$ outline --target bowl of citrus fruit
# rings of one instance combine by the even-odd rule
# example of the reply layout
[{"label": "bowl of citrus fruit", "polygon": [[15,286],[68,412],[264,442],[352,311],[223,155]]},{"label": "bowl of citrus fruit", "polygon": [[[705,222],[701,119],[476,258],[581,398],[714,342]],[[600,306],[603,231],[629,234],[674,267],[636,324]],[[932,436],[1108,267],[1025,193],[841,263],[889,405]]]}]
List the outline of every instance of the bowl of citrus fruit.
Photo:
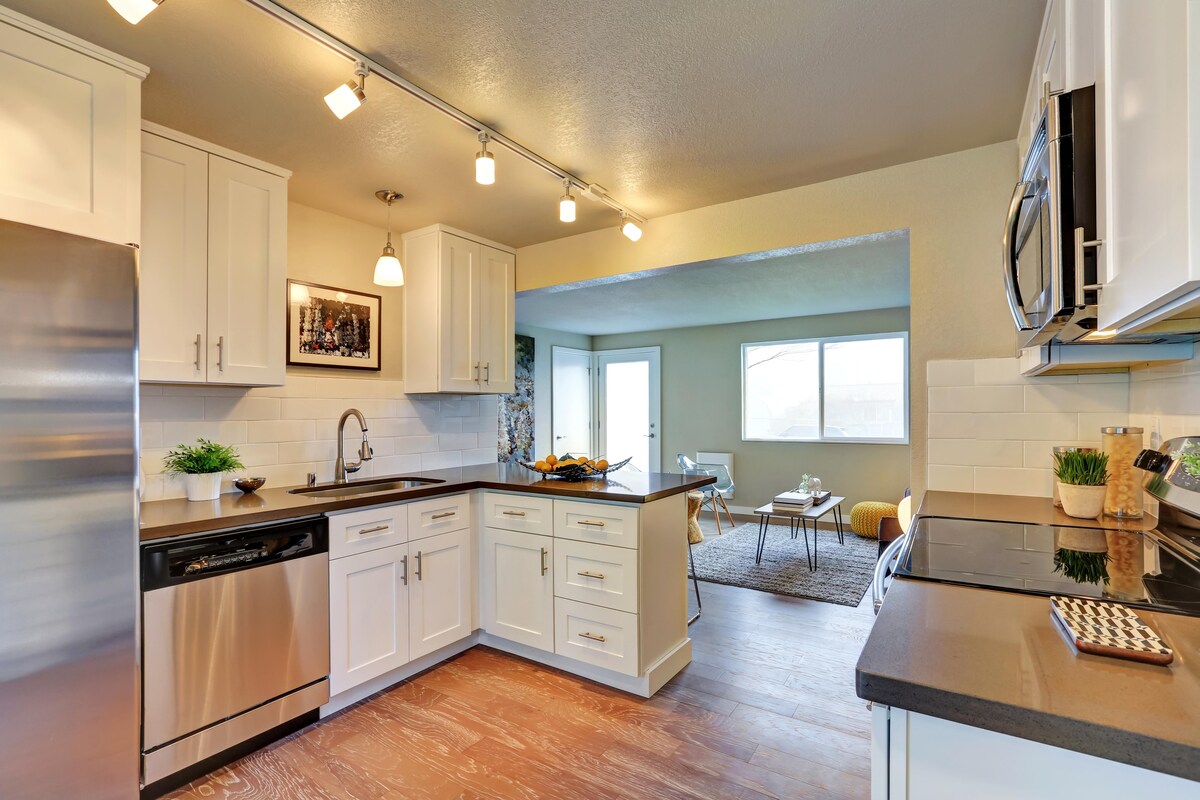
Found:
[{"label": "bowl of citrus fruit", "polygon": [[519,462],[528,469],[547,477],[570,481],[579,481],[591,479],[602,478],[608,473],[626,466],[631,459],[610,464],[605,458],[593,459],[583,456],[576,457],[569,454],[558,456],[551,454],[535,463]]}]

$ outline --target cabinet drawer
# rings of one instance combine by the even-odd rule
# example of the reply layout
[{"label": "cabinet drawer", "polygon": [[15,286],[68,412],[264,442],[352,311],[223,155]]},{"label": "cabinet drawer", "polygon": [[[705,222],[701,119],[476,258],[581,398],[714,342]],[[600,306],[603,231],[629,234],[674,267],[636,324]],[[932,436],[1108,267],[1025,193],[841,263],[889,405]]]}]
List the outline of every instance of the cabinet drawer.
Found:
[{"label": "cabinet drawer", "polygon": [[394,504],[347,512],[329,514],[329,546],[331,559],[370,551],[408,541],[408,521],[406,505]]},{"label": "cabinet drawer", "polygon": [[554,500],[555,515],[554,536],[634,549],[638,547],[638,510],[633,507],[564,500]]},{"label": "cabinet drawer", "polygon": [[410,540],[415,540],[438,534],[467,529],[470,525],[470,509],[469,494],[458,494],[444,497],[440,497],[408,504],[408,527]]},{"label": "cabinet drawer", "polygon": [[555,604],[555,653],[631,676],[639,675],[637,647],[637,615],[556,597]]},{"label": "cabinet drawer", "polygon": [[491,492],[486,492],[483,497],[484,526],[490,528],[551,535],[553,526],[553,500],[549,498]]},{"label": "cabinet drawer", "polygon": [[637,551],[625,548],[594,544],[572,540],[562,540],[556,545],[554,571],[556,596],[632,613],[637,612]]}]

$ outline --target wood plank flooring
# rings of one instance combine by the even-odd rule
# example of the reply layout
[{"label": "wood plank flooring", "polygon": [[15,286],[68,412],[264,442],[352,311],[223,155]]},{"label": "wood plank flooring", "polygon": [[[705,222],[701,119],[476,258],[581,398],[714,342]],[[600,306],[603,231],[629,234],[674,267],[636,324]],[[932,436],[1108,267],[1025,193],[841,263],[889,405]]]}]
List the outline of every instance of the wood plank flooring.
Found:
[{"label": "wood plank flooring", "polygon": [[[647,701],[481,646],[203,778],[166,797],[304,800],[407,798],[809,798],[865,798],[869,796],[869,712],[854,693],[853,667],[873,620],[869,598],[855,609],[714,584],[701,583],[703,615],[691,628],[695,661],[654,697]],[[710,520],[704,526],[706,535],[716,534]]]}]

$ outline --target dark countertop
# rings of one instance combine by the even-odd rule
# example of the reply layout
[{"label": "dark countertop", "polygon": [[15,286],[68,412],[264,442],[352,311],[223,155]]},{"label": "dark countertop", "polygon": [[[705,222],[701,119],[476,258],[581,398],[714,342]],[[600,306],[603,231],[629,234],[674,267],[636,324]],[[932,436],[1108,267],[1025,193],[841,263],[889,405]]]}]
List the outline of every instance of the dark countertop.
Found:
[{"label": "dark countertop", "polygon": [[1147,515],[1140,519],[1121,519],[1105,516],[1095,519],[1081,519],[1070,516],[1052,505],[1051,498],[939,491],[929,491],[923,496],[918,515],[981,520],[1009,521],[1031,524],[1084,527],[1112,530],[1140,531],[1153,529],[1158,524],[1155,517]]},{"label": "dark countertop", "polygon": [[[856,667],[857,694],[864,699],[1200,782],[1200,618],[1138,610],[1139,616],[1175,649],[1175,661],[1166,668],[1073,652],[1051,618],[1048,597],[898,578],[894,580]],[[922,503],[921,514],[1081,525],[1091,521],[1061,518],[1048,499],[929,492]],[[1096,527],[1154,526],[1154,518],[1124,523],[1102,517]]]},{"label": "dark countertop", "polygon": [[261,489],[250,495],[224,494],[216,501],[192,503],[184,498],[141,503],[141,542],[169,537],[321,514],[328,512],[436,496],[480,488],[506,490],[568,498],[633,503],[646,503],[715,482],[715,477],[660,473],[624,473],[601,480],[573,482],[542,478],[520,466],[496,463],[424,472],[407,473],[403,476],[439,480],[443,482],[418,488],[379,494],[315,498],[301,494],[290,494],[287,487]]}]

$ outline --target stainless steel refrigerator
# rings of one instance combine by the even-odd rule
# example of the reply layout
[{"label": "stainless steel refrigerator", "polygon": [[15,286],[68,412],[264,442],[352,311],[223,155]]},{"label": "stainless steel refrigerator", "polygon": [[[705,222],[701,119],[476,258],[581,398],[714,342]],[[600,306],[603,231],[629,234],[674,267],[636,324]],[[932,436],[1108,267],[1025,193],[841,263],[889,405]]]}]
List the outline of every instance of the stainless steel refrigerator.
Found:
[{"label": "stainless steel refrigerator", "polygon": [[0,795],[9,800],[75,798],[127,800],[138,795],[137,630],[137,447],[136,253],[135,249],[0,220]]}]

